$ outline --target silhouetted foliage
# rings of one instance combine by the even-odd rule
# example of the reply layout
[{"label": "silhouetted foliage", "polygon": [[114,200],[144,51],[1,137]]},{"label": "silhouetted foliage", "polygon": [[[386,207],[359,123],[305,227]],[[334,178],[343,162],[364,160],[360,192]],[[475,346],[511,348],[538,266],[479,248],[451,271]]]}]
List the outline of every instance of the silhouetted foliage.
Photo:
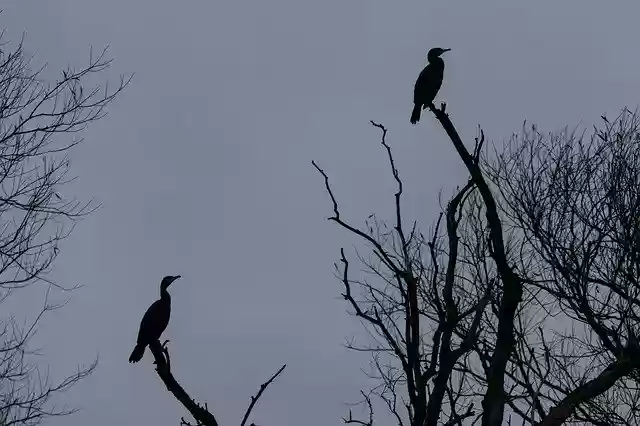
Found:
[{"label": "silhouetted foliage", "polygon": [[41,284],[47,287],[44,304],[36,318],[26,327],[21,326],[16,318],[3,318],[0,327],[0,425],[34,425],[48,417],[70,414],[75,410],[53,405],[50,400],[57,394],[68,389],[94,370],[96,363],[81,369],[58,382],[51,382],[47,374],[41,373],[33,358],[29,342],[48,311],[63,306],[49,303],[48,295],[51,286],[67,290],[75,288],[52,282],[47,275],[59,253],[59,243],[69,235],[77,221],[93,211],[95,207],[92,202],[84,203],[65,195],[61,190],[70,181],[68,152],[83,140],[74,136],[86,128],[88,124],[103,117],[107,106],[125,87],[129,80],[121,79],[120,84],[112,91],[98,87],[87,89],[86,80],[92,75],[105,71],[112,61],[105,59],[106,50],[96,57],[91,54],[88,65],[78,70],[68,67],[54,84],[43,83],[42,70],[33,71],[20,43],[10,50],[8,42],[0,43],[0,301],[7,302],[15,291],[33,284]]},{"label": "silhouetted foliage", "polygon": [[[392,225],[372,214],[359,229],[342,216],[327,173],[314,162],[314,166],[322,175],[334,209],[330,220],[359,237],[371,251],[367,256],[356,250],[359,265],[355,270],[343,248],[336,268],[346,303],[367,329],[373,341],[368,346],[349,342],[351,349],[371,352],[373,372],[369,376],[377,385],[362,394],[362,403],[370,414],[361,420],[349,413],[344,422],[372,426],[379,401],[400,426],[471,425],[534,424],[547,426],[564,424],[635,425],[640,418],[638,319],[640,304],[638,230],[640,206],[640,117],[626,110],[612,122],[603,117],[604,125],[591,135],[564,132],[543,136],[533,127],[514,137],[504,150],[491,156],[483,155],[484,133],[480,131],[472,153],[466,148],[443,106],[430,108],[469,172],[469,181],[453,195],[438,218],[430,236],[424,237],[415,221],[408,225],[403,218],[401,204],[404,187],[382,124],[371,123],[382,131],[382,141],[396,185]],[[363,275],[353,273],[364,267]]]}]

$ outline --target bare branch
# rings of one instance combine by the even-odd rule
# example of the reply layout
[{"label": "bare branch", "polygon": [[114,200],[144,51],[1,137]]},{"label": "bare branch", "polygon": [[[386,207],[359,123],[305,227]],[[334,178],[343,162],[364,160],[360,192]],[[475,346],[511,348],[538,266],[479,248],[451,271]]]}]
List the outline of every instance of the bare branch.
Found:
[{"label": "bare branch", "polygon": [[358,235],[373,245],[377,249],[377,253],[382,259],[388,268],[395,272],[399,272],[401,269],[394,261],[388,253],[382,248],[381,244],[372,237],[344,222],[340,217],[337,202],[329,184],[328,175],[312,160],[312,165],[321,173],[324,178],[326,189],[331,198],[333,205],[334,216],[327,219],[334,221],[344,228]]},{"label": "bare branch", "polygon": [[[97,362],[70,375],[58,383],[51,383],[48,376],[30,358],[38,353],[30,346],[30,340],[34,335],[45,313],[65,305],[49,303],[48,296],[52,288],[64,291],[75,290],[79,285],[63,285],[54,281],[48,276],[60,251],[61,242],[69,236],[78,222],[99,207],[91,201],[83,202],[67,195],[63,188],[72,181],[69,155],[73,147],[81,143],[83,138],[76,136],[92,122],[105,116],[106,108],[131,80],[123,77],[113,91],[107,91],[107,85],[88,87],[87,80],[94,74],[104,72],[111,64],[104,49],[97,57],[90,55],[88,64],[80,69],[68,68],[62,72],[62,77],[53,83],[47,83],[41,76],[42,69],[32,70],[21,41],[14,47],[0,52],[0,301],[7,301],[14,291],[35,284],[45,284],[45,305],[31,323],[21,326],[14,317],[0,319],[0,386],[2,390],[0,406],[0,424],[36,425],[48,417],[72,414],[75,409],[59,408],[50,402],[55,395],[68,389],[95,370]],[[0,45],[6,46],[8,42],[0,41]]]},{"label": "bare branch", "polygon": [[358,424],[362,426],[373,426],[373,409],[371,400],[370,395],[366,394],[364,391],[360,391],[367,405],[369,413],[368,420],[366,421],[355,419],[353,418],[351,409],[349,412],[349,418],[341,418],[345,424]]},{"label": "bare branch", "polygon": [[196,420],[200,425],[209,426],[218,426],[217,421],[212,413],[207,410],[206,405],[202,406],[196,402],[189,395],[177,381],[171,372],[171,364],[169,354],[166,346],[161,345],[159,340],[149,345],[149,347],[154,357],[156,366],[156,372],[167,388],[174,396]]},{"label": "bare branch", "polygon": [[517,275],[507,261],[502,228],[495,200],[479,166],[472,156],[468,152],[449,117],[445,112],[446,105],[442,104],[441,109],[430,106],[431,110],[442,125],[468,170],[474,183],[481,195],[486,209],[486,217],[490,232],[494,258],[502,281],[504,285],[502,298],[499,309],[498,320],[497,341],[490,366],[487,389],[483,403],[483,426],[500,425],[503,417],[505,400],[504,387],[504,374],[515,343],[514,334],[514,321],[518,307],[522,299],[523,285],[521,278]]},{"label": "bare branch", "polygon": [[257,402],[268,385],[272,383],[277,377],[285,369],[286,365],[285,363],[281,368],[264,383],[260,387],[259,391],[256,395],[251,397],[251,402],[245,413],[240,426],[244,426],[254,406]]}]

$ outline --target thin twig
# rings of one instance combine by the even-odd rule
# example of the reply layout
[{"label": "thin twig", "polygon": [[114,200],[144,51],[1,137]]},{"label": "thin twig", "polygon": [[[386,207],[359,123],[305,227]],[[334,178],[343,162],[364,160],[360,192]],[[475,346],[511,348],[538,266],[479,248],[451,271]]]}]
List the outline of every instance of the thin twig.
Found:
[{"label": "thin twig", "polygon": [[243,419],[240,426],[244,426],[254,406],[264,391],[282,372],[285,369],[286,365],[285,363],[274,375],[272,375],[270,379],[261,385],[259,390],[256,396],[252,396],[250,404],[244,415]]},{"label": "thin twig", "polygon": [[353,418],[352,412],[353,411],[349,410],[349,418],[341,418],[346,425],[351,423],[356,424],[363,426],[373,426],[373,410],[370,395],[365,394],[362,390],[360,392],[365,399],[361,402],[366,402],[369,410],[369,416],[368,421],[358,420]]}]

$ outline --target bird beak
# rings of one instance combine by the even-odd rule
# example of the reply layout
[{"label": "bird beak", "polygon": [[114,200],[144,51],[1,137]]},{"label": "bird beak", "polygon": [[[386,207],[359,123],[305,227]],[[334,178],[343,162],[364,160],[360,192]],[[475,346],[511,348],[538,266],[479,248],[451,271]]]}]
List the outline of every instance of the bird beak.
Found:
[{"label": "bird beak", "polygon": [[173,277],[173,281],[172,282],[182,277],[179,275],[178,275]]},{"label": "bird beak", "polygon": [[450,49],[443,49],[443,53],[452,50]]}]

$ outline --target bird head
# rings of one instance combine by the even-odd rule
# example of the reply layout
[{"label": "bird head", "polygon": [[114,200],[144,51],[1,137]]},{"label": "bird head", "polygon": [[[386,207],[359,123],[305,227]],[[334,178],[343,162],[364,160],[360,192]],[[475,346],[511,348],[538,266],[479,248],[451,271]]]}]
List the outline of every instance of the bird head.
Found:
[{"label": "bird head", "polygon": [[444,53],[451,50],[452,49],[445,49],[437,47],[433,48],[429,51],[427,56],[429,60],[431,60],[439,57]]},{"label": "bird head", "polygon": [[166,290],[170,284],[182,277],[179,275],[175,276],[165,276],[162,281],[161,284],[161,290]]}]

